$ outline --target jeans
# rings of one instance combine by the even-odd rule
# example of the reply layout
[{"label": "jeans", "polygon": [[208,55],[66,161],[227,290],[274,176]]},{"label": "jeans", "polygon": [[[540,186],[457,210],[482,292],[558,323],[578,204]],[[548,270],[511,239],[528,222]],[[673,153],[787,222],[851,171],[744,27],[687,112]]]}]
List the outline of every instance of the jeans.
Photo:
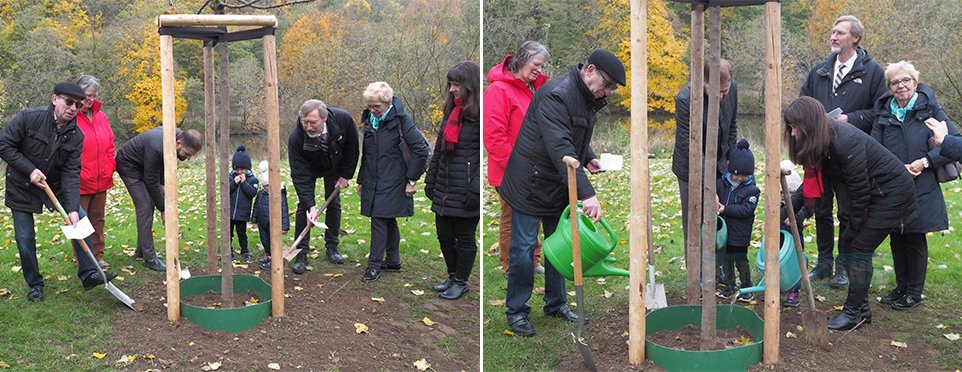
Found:
[{"label": "jeans", "polygon": [[[509,265],[511,237],[512,232],[511,227],[511,219],[512,209],[510,205],[499,195],[501,207],[500,221],[498,234],[499,240],[499,256],[503,273],[507,272]],[[540,266],[542,251],[541,241],[536,243],[534,250],[534,267]]]},{"label": "jeans", "polygon": [[[533,258],[534,248],[537,241],[538,225],[542,225],[545,238],[553,234],[557,227],[560,214],[555,216],[532,216],[514,210],[512,216],[512,236],[511,240],[506,302],[506,314],[509,318],[516,315],[526,315],[530,313],[530,307],[526,304],[532,293],[534,281]],[[545,313],[554,312],[566,304],[565,280],[546,259],[543,263],[545,270],[544,276],[545,288],[544,299],[545,303],[544,308]]]},{"label": "jeans", "polygon": [[[325,210],[325,224],[329,227],[325,232],[325,246],[328,248],[337,248],[339,244],[339,235],[341,220],[341,212],[340,195],[338,195],[332,201]],[[299,200],[296,211],[295,218],[295,234],[300,234],[307,225],[307,213],[310,208],[306,202]],[[323,177],[324,183],[324,194],[326,200],[334,190],[339,177],[337,174]],[[302,249],[302,253],[306,252],[311,249],[309,245],[310,237],[310,230],[304,238],[299,244],[298,248]],[[313,181],[310,188],[314,189]],[[316,206],[320,209],[320,204]]]},{"label": "jeans", "polygon": [[467,218],[436,215],[436,225],[439,243],[447,268],[447,273],[454,274],[457,279],[467,281],[473,268],[474,262],[477,256],[477,243],[475,238],[479,217],[473,217]]},{"label": "jeans", "polygon": [[[16,243],[20,254],[21,270],[28,287],[44,287],[45,284],[39,270],[39,265],[36,252],[36,236],[34,216],[31,212],[12,210]],[[78,261],[78,278],[83,279],[96,272],[96,263],[85,253],[77,241],[72,242],[75,255]],[[86,216],[86,212],[81,207],[78,212],[81,219]],[[91,238],[87,237],[85,241],[88,247],[92,246]]]}]

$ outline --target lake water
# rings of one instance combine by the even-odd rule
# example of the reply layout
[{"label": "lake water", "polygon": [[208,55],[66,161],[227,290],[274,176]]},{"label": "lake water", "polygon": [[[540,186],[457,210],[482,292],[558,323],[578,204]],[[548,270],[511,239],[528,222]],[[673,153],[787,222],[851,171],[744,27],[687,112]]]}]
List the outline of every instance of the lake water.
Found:
[{"label": "lake water", "polygon": [[[630,117],[623,115],[600,115],[592,139],[592,146],[596,153],[608,152],[618,154],[627,154],[630,141]],[[674,145],[674,115],[659,114],[661,115],[648,114],[649,128],[649,153],[655,154],[656,157],[666,157],[670,155]],[[756,115],[740,115],[737,121],[739,138],[747,138],[751,144],[752,150],[756,152],[764,149],[764,116]]]}]

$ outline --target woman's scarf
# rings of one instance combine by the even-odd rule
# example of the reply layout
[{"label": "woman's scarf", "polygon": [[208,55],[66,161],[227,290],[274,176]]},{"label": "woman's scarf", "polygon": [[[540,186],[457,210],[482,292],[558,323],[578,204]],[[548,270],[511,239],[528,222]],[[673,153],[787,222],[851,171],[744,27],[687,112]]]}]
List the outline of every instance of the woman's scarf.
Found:
[{"label": "woman's scarf", "polygon": [[390,111],[393,107],[392,103],[384,112],[380,117],[376,117],[373,113],[374,112],[370,113],[370,121],[372,125],[372,127],[376,130],[378,130],[380,122],[386,119],[386,117]]},{"label": "woman's scarf", "polygon": [[890,101],[890,109],[892,113],[900,122],[904,122],[907,112],[913,109],[915,104],[918,97],[918,93],[916,91],[908,103],[904,108],[899,108],[897,104],[897,100],[893,97]]},{"label": "woman's scarf", "polygon": [[460,118],[464,104],[462,100],[456,97],[454,100],[455,106],[449,116],[443,131],[443,139],[441,149],[440,151],[445,152],[452,151],[458,142],[460,132],[462,125]]},{"label": "woman's scarf", "polygon": [[815,206],[816,202],[822,195],[824,191],[823,186],[822,167],[820,162],[817,162],[814,167],[807,166],[803,167],[804,171],[803,188],[803,193],[805,200],[805,206],[810,208]]}]

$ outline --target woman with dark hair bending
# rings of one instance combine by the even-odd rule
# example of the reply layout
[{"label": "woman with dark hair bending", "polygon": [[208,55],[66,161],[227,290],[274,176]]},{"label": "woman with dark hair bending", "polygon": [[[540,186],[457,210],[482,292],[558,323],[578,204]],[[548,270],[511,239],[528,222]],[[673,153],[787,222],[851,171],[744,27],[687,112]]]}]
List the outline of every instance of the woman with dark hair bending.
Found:
[{"label": "woman with dark hair bending", "polygon": [[838,215],[842,228],[839,232],[839,255],[843,256],[850,282],[843,310],[828,319],[828,329],[849,330],[863,323],[870,323],[872,316],[867,300],[868,291],[873,272],[872,257],[875,250],[891,232],[902,231],[917,218],[913,179],[903,163],[882,145],[854,126],[834,121],[827,116],[824,107],[815,99],[801,96],[784,110],[783,117],[786,127],[785,135],[791,160],[806,167],[802,190],[807,201],[819,198],[825,187],[833,187],[838,199]]},{"label": "woman with dark hair bending", "polygon": [[436,215],[436,224],[439,243],[447,268],[447,279],[432,288],[444,299],[455,300],[463,296],[468,290],[467,280],[472,270],[477,253],[476,232],[480,217],[480,103],[479,97],[480,85],[480,67],[472,62],[465,61],[452,66],[447,75],[447,94],[443,109],[444,117],[438,133],[434,154],[431,159],[425,183],[425,194],[433,201],[432,208]]}]

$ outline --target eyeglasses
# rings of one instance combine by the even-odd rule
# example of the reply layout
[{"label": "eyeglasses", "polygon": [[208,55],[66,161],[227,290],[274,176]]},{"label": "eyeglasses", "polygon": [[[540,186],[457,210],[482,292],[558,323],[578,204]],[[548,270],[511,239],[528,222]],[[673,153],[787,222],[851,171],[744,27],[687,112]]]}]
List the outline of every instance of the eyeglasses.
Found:
[{"label": "eyeglasses", "polygon": [[598,70],[598,71],[605,83],[604,88],[615,90],[617,87],[617,82],[612,81],[607,78],[605,73],[604,73],[600,70]]},{"label": "eyeglasses", "polygon": [[375,110],[379,111],[383,109],[385,106],[385,104],[375,104],[373,105],[366,105],[367,108],[371,110]]},{"label": "eyeglasses", "polygon": [[61,95],[56,95],[61,99],[63,99],[68,106],[74,106],[79,109],[83,106],[83,100],[75,100],[71,98],[67,98]]},{"label": "eyeglasses", "polygon": [[326,119],[318,121],[314,121],[304,120],[302,118],[301,122],[303,125],[310,126],[317,126],[325,123],[326,121]]},{"label": "eyeglasses", "polygon": [[898,80],[893,80],[888,83],[890,87],[895,88],[899,86],[900,85],[904,85],[905,87],[909,87],[911,82],[915,79],[910,77],[906,77]]}]

